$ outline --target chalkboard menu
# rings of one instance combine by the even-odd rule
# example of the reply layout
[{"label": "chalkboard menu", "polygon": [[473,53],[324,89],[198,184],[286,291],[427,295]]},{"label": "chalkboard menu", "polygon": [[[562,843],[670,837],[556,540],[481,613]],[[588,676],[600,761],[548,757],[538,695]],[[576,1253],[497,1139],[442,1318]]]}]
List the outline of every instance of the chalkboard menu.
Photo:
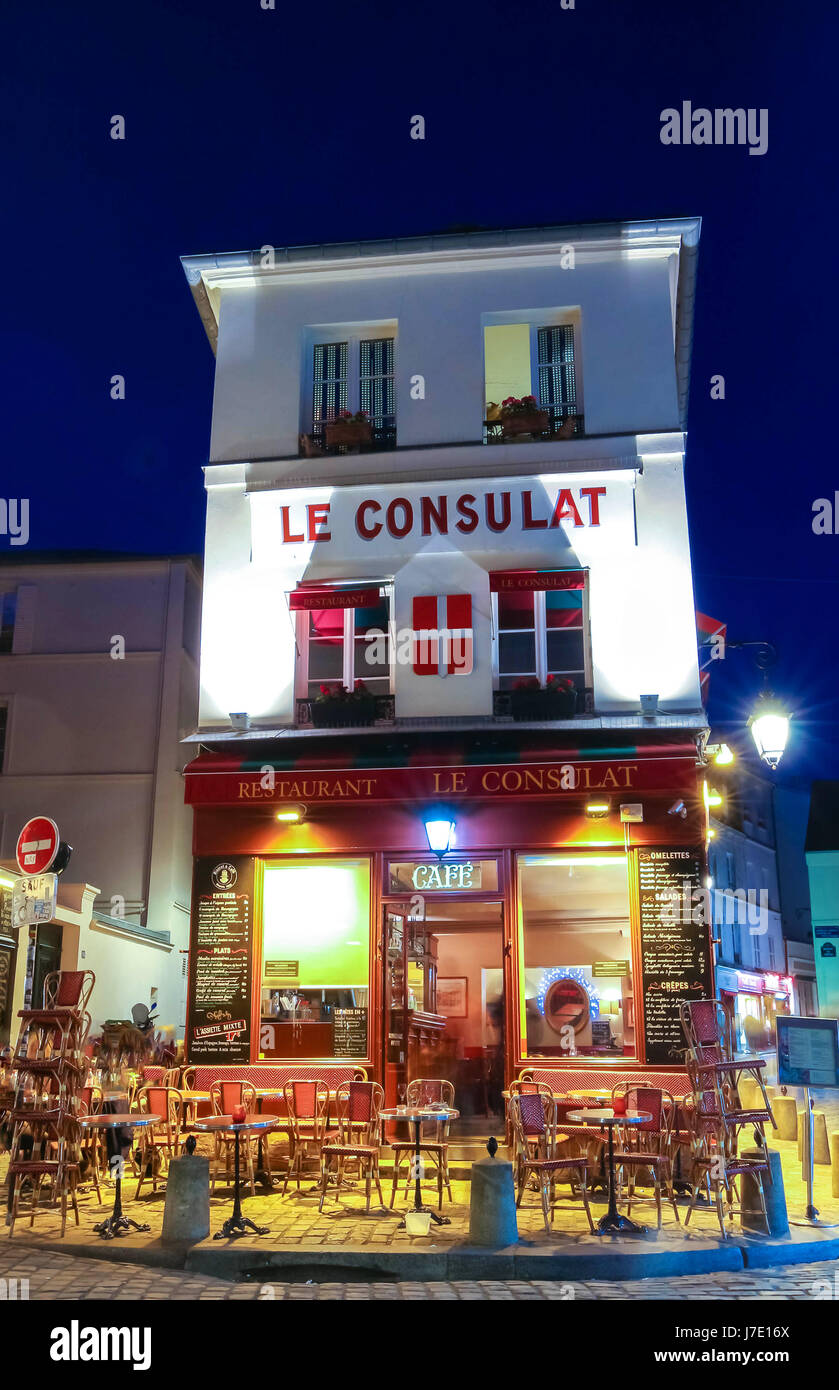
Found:
[{"label": "chalkboard menu", "polygon": [[0,933],[4,934],[11,935],[12,931],[12,911],[13,889],[10,887],[0,887]]},{"label": "chalkboard menu", "polygon": [[705,894],[702,884],[703,857],[700,851],[691,849],[646,849],[638,851],[642,987],[644,1016],[645,1055],[647,1063],[683,1065],[685,1044],[679,1009],[681,1001],[711,997],[710,933]]},{"label": "chalkboard menu", "polygon": [[333,1037],[334,1053],[335,1057],[367,1057],[367,1008],[335,1008],[334,1013],[334,1032]]},{"label": "chalkboard menu", "polygon": [[203,858],[196,861],[193,883],[190,986],[188,1021],[188,1060],[194,1063],[241,1063],[250,1061],[253,885],[254,877],[253,860],[247,856],[228,859]]}]

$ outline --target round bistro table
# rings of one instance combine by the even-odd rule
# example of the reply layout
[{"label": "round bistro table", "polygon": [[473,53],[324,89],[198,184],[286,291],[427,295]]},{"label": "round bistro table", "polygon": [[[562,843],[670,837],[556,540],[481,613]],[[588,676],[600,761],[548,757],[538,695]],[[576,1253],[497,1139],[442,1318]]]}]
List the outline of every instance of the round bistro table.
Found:
[{"label": "round bistro table", "polygon": [[242,1122],[234,1122],[229,1114],[195,1119],[194,1128],[213,1134],[233,1132],[234,1138],[234,1203],[231,1215],[214,1235],[215,1240],[243,1234],[250,1230],[257,1234],[267,1234],[270,1227],[259,1227],[242,1213],[240,1195],[240,1132],[263,1132],[278,1123],[279,1117],[272,1115],[252,1115]]},{"label": "round bistro table", "polygon": [[[122,1231],[126,1231],[132,1228],[139,1232],[150,1232],[149,1224],[141,1224],[124,1215],[122,1207],[121,1188],[122,1158],[116,1166],[114,1206],[111,1215],[104,1221],[95,1225],[92,1229],[104,1239],[112,1238]],[[81,1118],[81,1124],[85,1129],[96,1130],[150,1127],[159,1122],[161,1117],[156,1115],[129,1113],[102,1113]]]},{"label": "round bistro table", "polygon": [[[450,1224],[450,1218],[441,1215],[430,1207],[423,1205],[421,1189],[421,1128],[423,1121],[435,1120],[441,1123],[459,1118],[460,1111],[451,1108],[413,1107],[405,1106],[380,1110],[379,1119],[385,1121],[405,1121],[414,1125],[415,1157],[415,1190],[413,1211],[429,1214],[433,1222],[439,1225]],[[398,1229],[405,1229],[408,1220],[404,1217]]]},{"label": "round bistro table", "polygon": [[608,1211],[597,1223],[599,1233],[646,1233],[647,1228],[620,1214],[617,1209],[614,1152],[614,1127],[621,1124],[634,1125],[646,1123],[653,1118],[649,1112],[640,1111],[617,1114],[610,1108],[584,1109],[568,1112],[567,1119],[569,1123],[608,1128]]}]

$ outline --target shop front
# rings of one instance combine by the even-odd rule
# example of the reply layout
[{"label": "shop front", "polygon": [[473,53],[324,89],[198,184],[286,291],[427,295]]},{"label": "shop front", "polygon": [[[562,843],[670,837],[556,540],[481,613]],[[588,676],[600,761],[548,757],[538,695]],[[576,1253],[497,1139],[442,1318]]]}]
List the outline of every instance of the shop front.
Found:
[{"label": "shop front", "polygon": [[[223,750],[203,751],[187,768],[187,798],[195,809],[195,865],[187,1038],[188,1060],[211,1067],[278,1067],[285,1075],[352,1063],[383,1083],[388,1101],[398,1101],[414,1077],[446,1077],[454,1083],[464,1131],[502,1113],[504,1085],[524,1070],[559,1072],[561,1090],[655,1074],[666,1088],[684,1092],[679,1002],[712,994],[710,933],[704,895],[705,813],[698,790],[695,745],[659,732],[648,742],[593,741],[584,747],[560,748],[555,737],[535,732],[513,749],[498,735],[438,736],[432,744],[372,731],[319,746],[288,740],[284,758],[259,747],[243,762]],[[426,823],[442,816],[453,823],[453,843],[444,855],[431,853]]]},{"label": "shop front", "polygon": [[775,1021],[778,1015],[787,1015],[793,1012],[794,977],[758,970],[744,971],[720,965],[715,969],[718,994],[732,1026],[736,1050],[741,1053],[775,1051]]}]

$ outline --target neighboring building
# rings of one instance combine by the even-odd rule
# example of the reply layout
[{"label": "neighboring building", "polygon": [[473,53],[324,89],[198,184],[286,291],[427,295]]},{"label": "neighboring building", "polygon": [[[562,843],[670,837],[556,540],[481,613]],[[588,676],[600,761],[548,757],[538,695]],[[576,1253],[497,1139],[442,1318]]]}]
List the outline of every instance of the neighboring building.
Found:
[{"label": "neighboring building", "polygon": [[810,802],[810,784],[800,785],[785,783],[774,787],[775,832],[782,921],[787,957],[787,968],[795,983],[796,1013],[818,1017],[819,1007],[810,902],[810,889],[805,850]]},{"label": "neighboring building", "polygon": [[709,868],[716,954],[715,976],[718,995],[735,1024],[737,1045],[743,1051],[773,1048],[775,1014],[813,1011],[807,983],[796,978],[789,965],[782,916],[776,851],[772,784],[750,768],[741,750],[733,764],[709,768],[709,787],[721,795],[724,804],[711,810],[712,837],[709,849]]},{"label": "neighboring building", "polygon": [[[683,1092],[678,1001],[712,990],[709,936],[661,918],[665,891],[702,891],[706,819],[695,768],[707,728],[701,704],[683,470],[698,219],[466,234],[184,258],[184,270],[217,357],[207,507],[198,755],[187,770],[187,796],[195,810],[196,873],[188,1048],[193,1061],[286,1064],[353,1059],[383,1081],[390,1099],[425,1065],[453,1076],[464,1115],[498,1110],[501,1084],[523,1066],[562,1069],[562,1087],[653,1074]],[[439,868],[424,828],[435,815],[456,821],[456,845]],[[525,404],[504,419],[499,404],[533,395],[537,415]],[[545,685],[565,681],[573,691],[546,705]],[[367,420],[336,431],[336,415],[364,411]],[[335,698],[361,680],[366,688],[356,701]]]},{"label": "neighboring building", "polygon": [[[51,815],[74,852],[59,895],[87,919],[40,928],[34,979],[40,979],[38,959],[94,969],[98,978],[91,1005],[95,1025],[107,1017],[127,1017],[134,1002],[157,1002],[160,1021],[183,1029],[191,865],[190,818],[183,805],[181,738],[193,727],[197,705],[200,571],[191,558],[5,556],[0,568],[3,619],[0,672],[0,864],[11,870],[19,831],[32,814]],[[14,997],[22,1000],[26,954],[18,941]]]},{"label": "neighboring building", "polygon": [[839,1018],[839,781],[815,781],[812,786],[809,818],[806,839],[806,861],[809,880],[813,940],[820,1012],[823,1017]]}]

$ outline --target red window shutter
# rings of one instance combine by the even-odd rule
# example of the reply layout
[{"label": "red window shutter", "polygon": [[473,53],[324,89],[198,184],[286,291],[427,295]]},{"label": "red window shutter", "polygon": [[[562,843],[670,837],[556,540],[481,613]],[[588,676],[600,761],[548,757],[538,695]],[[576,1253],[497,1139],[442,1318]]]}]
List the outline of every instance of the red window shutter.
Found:
[{"label": "red window shutter", "polygon": [[448,674],[466,675],[471,673],[473,664],[472,598],[469,594],[447,595],[446,602],[446,625],[449,631],[449,647]]},{"label": "red window shutter", "polygon": [[413,633],[413,668],[415,675],[439,675],[439,639],[430,642],[428,638],[422,639],[421,634],[438,631],[438,597],[434,595],[414,596],[412,603]]}]

